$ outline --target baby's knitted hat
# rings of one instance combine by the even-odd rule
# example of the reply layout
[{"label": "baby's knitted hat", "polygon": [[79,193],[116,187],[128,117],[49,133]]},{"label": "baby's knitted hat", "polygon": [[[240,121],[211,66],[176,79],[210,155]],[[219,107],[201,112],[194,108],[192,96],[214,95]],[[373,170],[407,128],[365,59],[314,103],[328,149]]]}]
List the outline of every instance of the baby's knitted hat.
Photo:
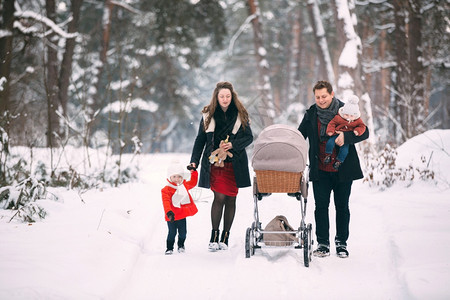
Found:
[{"label": "baby's knitted hat", "polygon": [[360,113],[358,102],[359,102],[359,98],[355,95],[351,95],[347,100],[344,106],[340,109],[340,113],[342,114],[346,114],[351,115],[355,117],[355,119],[359,118],[361,114]]}]

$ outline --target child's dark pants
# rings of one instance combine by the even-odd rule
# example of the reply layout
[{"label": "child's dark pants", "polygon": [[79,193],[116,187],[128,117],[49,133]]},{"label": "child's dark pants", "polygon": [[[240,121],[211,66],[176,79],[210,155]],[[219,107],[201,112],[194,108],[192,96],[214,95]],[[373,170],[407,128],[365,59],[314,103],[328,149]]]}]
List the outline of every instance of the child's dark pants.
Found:
[{"label": "child's dark pants", "polygon": [[169,230],[167,238],[167,249],[169,250],[173,250],[174,242],[175,244],[175,238],[178,230],[178,247],[184,247],[184,242],[186,238],[187,230],[186,222],[186,218],[183,219],[174,221],[175,222],[167,222],[168,226],[168,230]]}]

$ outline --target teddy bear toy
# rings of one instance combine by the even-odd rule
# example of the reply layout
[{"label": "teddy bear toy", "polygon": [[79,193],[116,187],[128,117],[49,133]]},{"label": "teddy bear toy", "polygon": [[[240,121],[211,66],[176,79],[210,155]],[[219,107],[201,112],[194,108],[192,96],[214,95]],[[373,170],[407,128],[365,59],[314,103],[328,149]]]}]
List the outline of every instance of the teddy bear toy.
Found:
[{"label": "teddy bear toy", "polygon": [[[233,154],[228,151],[226,151],[219,147],[219,148],[213,151],[209,157],[209,161],[212,165],[213,164],[218,167],[224,167],[224,162],[227,157],[233,157]],[[227,139],[222,142],[227,143],[228,143],[228,137],[227,135]]]}]

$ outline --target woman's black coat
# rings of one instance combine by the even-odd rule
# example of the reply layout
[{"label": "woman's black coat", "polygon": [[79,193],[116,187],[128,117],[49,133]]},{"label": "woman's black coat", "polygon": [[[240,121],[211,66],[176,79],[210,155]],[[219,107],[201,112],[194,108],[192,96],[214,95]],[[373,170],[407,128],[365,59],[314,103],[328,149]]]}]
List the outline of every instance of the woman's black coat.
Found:
[{"label": "woman's black coat", "polygon": [[[319,137],[317,115],[317,107],[315,103],[307,110],[303,119],[298,128],[299,131],[301,132],[305,139],[309,138],[309,180],[314,181],[319,179],[319,170],[318,165],[319,161]],[[349,151],[348,155],[340,167],[339,166],[338,175],[340,181],[346,181],[355,180],[363,178],[363,174],[361,168],[359,159],[354,144],[363,141],[369,137],[369,131],[367,126],[365,131],[361,136],[357,136],[352,132],[344,132],[344,140],[345,144],[349,144]],[[339,107],[341,107],[345,104],[339,100]]]},{"label": "woman's black coat", "polygon": [[[232,148],[230,151],[233,155],[231,160],[234,172],[237,187],[240,188],[251,186],[248,164],[248,157],[245,148],[251,144],[253,140],[253,136],[249,123],[245,128],[241,125],[235,135],[230,132],[229,135],[229,140],[232,144]],[[218,148],[214,146],[214,132],[210,132],[206,133],[204,129],[204,121],[202,117],[199,127],[197,136],[194,145],[190,162],[196,164],[196,166],[201,166],[198,186],[205,188],[210,188],[210,175],[211,165],[208,159],[212,151]],[[201,165],[199,163],[201,157]]]}]

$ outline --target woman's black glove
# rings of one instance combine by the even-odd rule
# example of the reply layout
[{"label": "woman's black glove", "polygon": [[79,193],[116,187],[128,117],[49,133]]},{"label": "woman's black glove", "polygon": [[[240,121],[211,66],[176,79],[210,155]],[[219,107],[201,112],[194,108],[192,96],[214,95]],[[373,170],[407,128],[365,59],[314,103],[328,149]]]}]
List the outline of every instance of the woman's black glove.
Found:
[{"label": "woman's black glove", "polygon": [[174,213],[172,211],[168,211],[167,214],[166,214],[170,222],[174,222]]},{"label": "woman's black glove", "polygon": [[187,166],[187,169],[190,170],[196,171],[197,168],[193,165],[191,164]]}]

